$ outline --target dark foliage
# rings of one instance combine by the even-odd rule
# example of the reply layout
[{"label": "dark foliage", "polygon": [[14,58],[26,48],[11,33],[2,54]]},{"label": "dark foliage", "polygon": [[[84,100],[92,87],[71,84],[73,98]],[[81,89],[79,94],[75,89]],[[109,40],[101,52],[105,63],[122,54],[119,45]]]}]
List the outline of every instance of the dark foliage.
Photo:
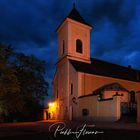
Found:
[{"label": "dark foliage", "polygon": [[32,121],[36,120],[41,119],[44,97],[48,95],[48,84],[45,78],[46,66],[46,65],[45,61],[40,60],[34,56],[27,56],[21,53],[18,53],[13,50],[10,46],[2,45],[1,43],[0,48],[0,121]]}]

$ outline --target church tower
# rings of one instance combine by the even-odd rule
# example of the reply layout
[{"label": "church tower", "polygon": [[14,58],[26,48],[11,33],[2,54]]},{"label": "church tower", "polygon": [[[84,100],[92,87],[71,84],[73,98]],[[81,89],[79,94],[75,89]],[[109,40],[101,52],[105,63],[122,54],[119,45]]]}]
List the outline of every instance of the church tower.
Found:
[{"label": "church tower", "polygon": [[57,29],[58,37],[58,59],[56,68],[56,72],[53,81],[53,93],[54,99],[57,103],[57,107],[56,118],[59,119],[72,119],[72,115],[75,109],[72,105],[72,98],[73,98],[77,97],[78,93],[78,88],[76,87],[76,83],[74,83],[78,80],[72,78],[76,78],[75,73],[71,73],[72,67],[69,60],[74,60],[87,63],[90,63],[90,32],[92,28],[81,16],[77,10],[74,4],[73,8],[69,14],[60,25]]},{"label": "church tower", "polygon": [[90,25],[84,20],[75,7],[75,5],[74,4],[73,8],[69,14],[60,25],[57,29],[58,37],[58,60],[59,62],[62,58],[67,57],[71,59],[77,60],[79,61],[90,62],[90,32],[92,28],[91,25]]}]

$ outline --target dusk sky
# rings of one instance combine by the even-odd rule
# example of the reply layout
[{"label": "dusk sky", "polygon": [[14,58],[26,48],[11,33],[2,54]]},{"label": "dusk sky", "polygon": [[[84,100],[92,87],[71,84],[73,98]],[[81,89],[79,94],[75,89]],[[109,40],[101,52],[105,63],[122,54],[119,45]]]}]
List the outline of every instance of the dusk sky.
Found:
[{"label": "dusk sky", "polygon": [[[15,47],[17,51],[22,52],[28,55],[32,54],[43,60],[46,60],[47,64],[47,72],[46,77],[50,84],[50,88],[49,93],[51,96],[51,84],[55,69],[55,64],[57,61],[57,36],[56,29],[63,19],[68,15],[72,8],[74,0],[0,0],[0,42],[5,43],[11,44]],[[140,69],[140,0],[75,0],[77,9],[81,15],[89,24],[93,25],[93,29],[91,33],[91,57],[97,58],[121,65],[125,66],[132,65],[133,68]]]}]

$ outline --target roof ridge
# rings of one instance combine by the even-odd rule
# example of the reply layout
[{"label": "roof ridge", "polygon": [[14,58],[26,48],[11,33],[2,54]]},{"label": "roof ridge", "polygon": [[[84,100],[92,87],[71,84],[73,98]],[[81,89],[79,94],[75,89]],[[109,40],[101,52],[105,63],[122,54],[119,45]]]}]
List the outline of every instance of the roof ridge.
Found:
[{"label": "roof ridge", "polygon": [[111,62],[99,59],[95,58],[91,58],[91,61],[95,60],[98,61],[109,64],[121,67],[128,69],[131,69],[135,71],[139,71],[140,73],[140,70],[132,68],[129,68],[129,67],[118,64]]},{"label": "roof ridge", "polygon": [[115,64],[110,63],[105,61],[102,61],[97,59],[93,59],[92,58],[91,63],[87,63],[75,60],[71,60],[70,58],[71,65],[72,64],[76,71],[92,74],[108,77],[116,78],[118,79],[122,79],[131,81],[140,82],[140,70],[131,69],[127,67],[122,66]]}]

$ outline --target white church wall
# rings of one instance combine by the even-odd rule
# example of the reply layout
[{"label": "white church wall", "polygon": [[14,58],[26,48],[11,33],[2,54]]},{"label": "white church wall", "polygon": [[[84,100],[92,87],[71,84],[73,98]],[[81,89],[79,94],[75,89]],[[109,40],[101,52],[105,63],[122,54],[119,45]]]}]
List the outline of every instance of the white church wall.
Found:
[{"label": "white church wall", "polygon": [[[74,68],[72,66],[70,62],[69,65],[69,94],[68,92],[69,96],[69,106],[73,107],[72,108],[72,113],[70,111],[70,114],[72,114],[72,120],[73,119],[77,118],[78,112],[77,114],[78,104],[77,106],[78,102],[77,98],[78,96],[78,81],[77,83],[78,79],[78,74]],[[71,83],[73,86],[73,92],[71,95]]]},{"label": "white church wall", "polygon": [[[79,114],[78,118],[81,120],[95,120],[97,117],[97,102],[98,104],[97,100],[97,96],[86,96],[88,97],[80,98],[79,99],[79,106],[78,104],[79,108],[78,110],[79,110],[78,114]],[[85,115],[84,117],[83,113],[83,109],[87,109],[88,111],[88,115]]]},{"label": "white church wall", "polygon": [[68,45],[73,46],[75,46],[76,39],[80,39],[82,41],[83,45],[83,46],[87,46],[85,47],[83,47],[83,54],[78,53],[74,50],[76,50],[76,48],[74,49],[73,47],[69,47],[70,54],[71,54],[77,57],[88,58],[89,60],[90,56],[90,32],[91,28],[87,26],[80,23],[74,21],[70,19],[68,19],[69,23],[68,21],[69,35],[68,33],[69,38],[69,42],[70,44]]},{"label": "white church wall", "polygon": [[99,100],[98,105],[97,120],[100,121],[106,121],[113,122],[118,120],[119,118],[120,120],[120,113],[121,115],[120,110],[120,96],[114,96],[112,100],[100,101]]},{"label": "white church wall", "polygon": [[[79,99],[79,117],[77,117],[81,120],[94,121],[109,121],[113,122],[119,120],[121,115],[120,102],[120,96],[114,96],[112,100],[100,101],[98,101],[98,96],[86,96],[88,97],[80,98]],[[87,109],[88,111],[88,115],[86,116],[83,115],[83,109]]]},{"label": "white church wall", "polygon": [[[57,66],[57,70],[54,81],[53,82],[53,90],[54,88],[53,92],[55,100],[56,101],[58,105],[56,106],[58,106],[56,114],[58,114],[57,118],[62,119],[67,119],[68,117],[68,113],[69,99],[68,101],[69,97],[68,99],[69,93],[68,95],[69,90],[68,85],[68,62],[65,58],[64,60],[60,62]],[[58,98],[57,96],[58,93]]]},{"label": "white church wall", "polygon": [[108,77],[95,75],[91,74],[83,73],[81,73],[82,81],[82,91],[81,91],[82,93],[80,94],[85,95],[92,93],[95,90],[99,88],[104,85],[111,83],[117,82],[127,89],[131,91],[131,90],[138,91],[140,90],[140,83],[126,80],[123,80],[115,78]]},{"label": "white church wall", "polygon": [[129,96],[128,92],[124,91],[111,90],[108,90],[104,91],[103,95],[103,99],[112,98],[113,98],[113,94],[114,95],[117,93],[118,94],[123,96],[120,96],[121,102],[128,102],[129,100]]},{"label": "white church wall", "polygon": [[[67,25],[65,21],[60,29],[59,28],[58,35],[58,60],[60,60],[63,56],[64,58],[64,54],[65,56],[68,52],[68,48],[67,50],[68,46],[68,23]],[[63,40],[64,42],[65,51],[63,54]]]},{"label": "white church wall", "polygon": [[120,91],[117,93],[124,95],[120,97],[121,102],[129,102],[129,93],[125,91]]},{"label": "white church wall", "polygon": [[109,91],[111,90],[107,91],[109,90],[105,91],[104,91],[103,95],[103,99],[112,98],[114,94],[115,96],[116,92],[117,91],[111,91],[113,90]]}]

